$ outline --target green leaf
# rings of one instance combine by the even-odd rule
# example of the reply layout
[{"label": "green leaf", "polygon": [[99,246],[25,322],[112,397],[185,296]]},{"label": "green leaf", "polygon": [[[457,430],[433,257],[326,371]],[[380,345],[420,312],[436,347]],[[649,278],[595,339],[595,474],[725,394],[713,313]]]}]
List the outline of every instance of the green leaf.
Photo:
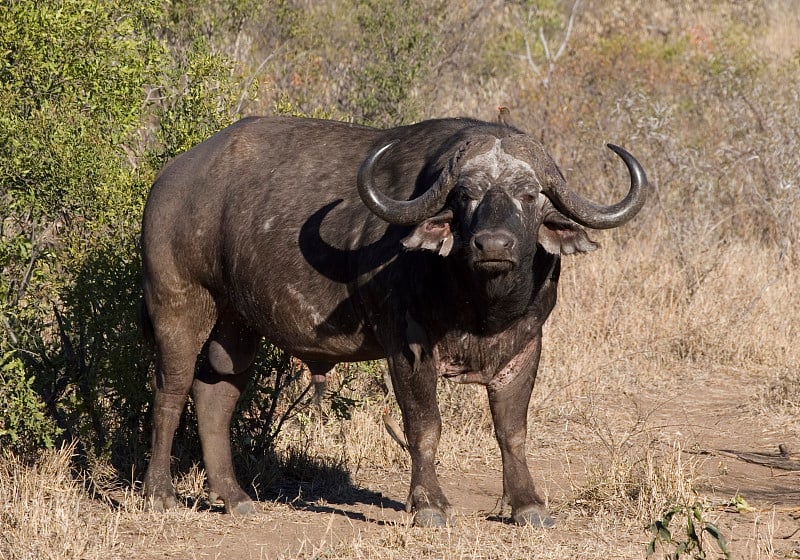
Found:
[{"label": "green leaf", "polygon": [[737,511],[737,512],[742,513],[752,511],[752,508],[742,495],[738,494],[733,498],[733,504]]},{"label": "green leaf", "polygon": [[730,558],[730,553],[727,548],[727,544],[726,540],[718,528],[714,524],[710,523],[706,523],[704,530],[710,534],[716,541],[718,546],[725,556],[726,558]]},{"label": "green leaf", "polygon": [[657,538],[653,538],[648,544],[646,550],[646,558],[651,558],[655,553],[656,542]]},{"label": "green leaf", "polygon": [[688,516],[687,519],[686,532],[690,542],[695,543],[699,543],[699,538],[695,528],[695,524],[692,516]]},{"label": "green leaf", "polygon": [[672,542],[672,537],[669,529],[665,526],[662,525],[658,527],[658,535],[659,539],[665,542]]}]

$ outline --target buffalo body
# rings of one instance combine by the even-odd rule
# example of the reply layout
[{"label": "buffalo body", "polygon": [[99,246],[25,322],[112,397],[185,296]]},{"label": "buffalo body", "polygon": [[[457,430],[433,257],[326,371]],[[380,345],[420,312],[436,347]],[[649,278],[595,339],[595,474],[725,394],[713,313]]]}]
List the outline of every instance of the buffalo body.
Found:
[{"label": "buffalo body", "polygon": [[504,498],[516,523],[549,526],[553,523],[535,489],[526,461],[527,410],[539,360],[543,324],[555,305],[561,255],[595,249],[582,227],[615,228],[636,215],[649,188],[642,168],[628,152],[612,146],[631,173],[631,186],[625,199],[612,206],[595,206],[568,189],[559,169],[539,143],[512,126],[465,119],[443,119],[383,130],[324,120],[273,117],[243,119],[171,161],[156,179],[146,203],[142,235],[145,317],[157,349],[152,457],[145,478],[145,491],[157,509],[176,503],[169,470],[172,441],[188,392],[194,394],[209,490],[223,499],[228,512],[248,513],[254,504],[234,478],[228,424],[262,339],[305,361],[317,379],[337,363],[387,358],[413,465],[408,503],[418,525],[440,525],[450,522],[450,507],[435,474],[434,462],[442,426],[435,391],[438,379],[485,384],[503,463]]}]

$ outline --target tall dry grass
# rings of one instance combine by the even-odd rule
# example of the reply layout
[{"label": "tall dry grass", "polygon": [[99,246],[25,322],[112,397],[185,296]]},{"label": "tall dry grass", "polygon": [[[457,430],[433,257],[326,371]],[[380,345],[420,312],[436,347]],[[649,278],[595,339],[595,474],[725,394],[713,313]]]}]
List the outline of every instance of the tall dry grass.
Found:
[{"label": "tall dry grass", "polygon": [[76,479],[70,466],[74,450],[69,446],[59,450],[43,452],[35,464],[30,465],[11,455],[3,455],[0,459],[0,557],[17,560],[51,559],[60,560],[68,558],[103,559],[116,552],[119,535],[119,515],[88,495],[80,479]]}]

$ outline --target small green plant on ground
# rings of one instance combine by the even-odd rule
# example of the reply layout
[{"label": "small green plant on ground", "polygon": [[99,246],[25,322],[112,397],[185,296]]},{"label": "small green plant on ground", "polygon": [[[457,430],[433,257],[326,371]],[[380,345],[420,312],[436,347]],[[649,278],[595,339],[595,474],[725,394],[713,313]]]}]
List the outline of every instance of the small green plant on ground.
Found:
[{"label": "small green plant on ground", "polygon": [[[660,544],[665,553],[665,558],[677,560],[681,558],[693,558],[699,560],[703,560],[709,557],[711,550],[706,534],[716,543],[719,550],[726,559],[731,558],[726,540],[716,525],[705,520],[703,505],[698,502],[691,505],[685,504],[677,504],[668,509],[660,519],[651,524],[649,528],[653,536],[647,547],[647,558],[653,558],[656,552],[656,548]],[[685,519],[685,523],[676,522],[671,532],[670,527],[675,519]],[[680,537],[672,532],[681,530],[685,531],[685,537]]]}]

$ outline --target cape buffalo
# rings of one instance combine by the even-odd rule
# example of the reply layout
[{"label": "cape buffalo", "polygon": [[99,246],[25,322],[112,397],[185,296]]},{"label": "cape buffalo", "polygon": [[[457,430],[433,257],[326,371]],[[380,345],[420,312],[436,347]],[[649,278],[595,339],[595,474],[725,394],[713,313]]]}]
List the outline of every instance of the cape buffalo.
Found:
[{"label": "cape buffalo", "polygon": [[[596,247],[583,228],[615,228],[636,216],[650,190],[643,168],[626,150],[609,144],[627,167],[631,178],[628,195],[614,206],[593,205],[568,188],[560,169],[537,141],[512,126],[459,118],[431,120],[384,130],[325,120],[267,117],[242,119],[168,163],[153,185],[144,210],[142,237],[145,327],[151,332],[157,351],[152,454],[144,482],[145,494],[157,510],[176,503],[170,475],[171,444],[188,393],[192,389],[210,492],[224,500],[226,512],[252,513],[254,504],[235,479],[229,437],[229,422],[262,338],[303,360],[317,377],[337,363],[387,358],[413,465],[407,505],[417,525],[438,526],[451,523],[450,507],[437,478],[434,464],[442,425],[435,392],[438,378],[485,385],[502,459],[504,498],[516,523],[548,527],[554,524],[534,486],[526,461],[527,410],[540,356],[542,327],[555,304],[561,254],[592,251]],[[195,375],[199,353],[205,356]]]}]

